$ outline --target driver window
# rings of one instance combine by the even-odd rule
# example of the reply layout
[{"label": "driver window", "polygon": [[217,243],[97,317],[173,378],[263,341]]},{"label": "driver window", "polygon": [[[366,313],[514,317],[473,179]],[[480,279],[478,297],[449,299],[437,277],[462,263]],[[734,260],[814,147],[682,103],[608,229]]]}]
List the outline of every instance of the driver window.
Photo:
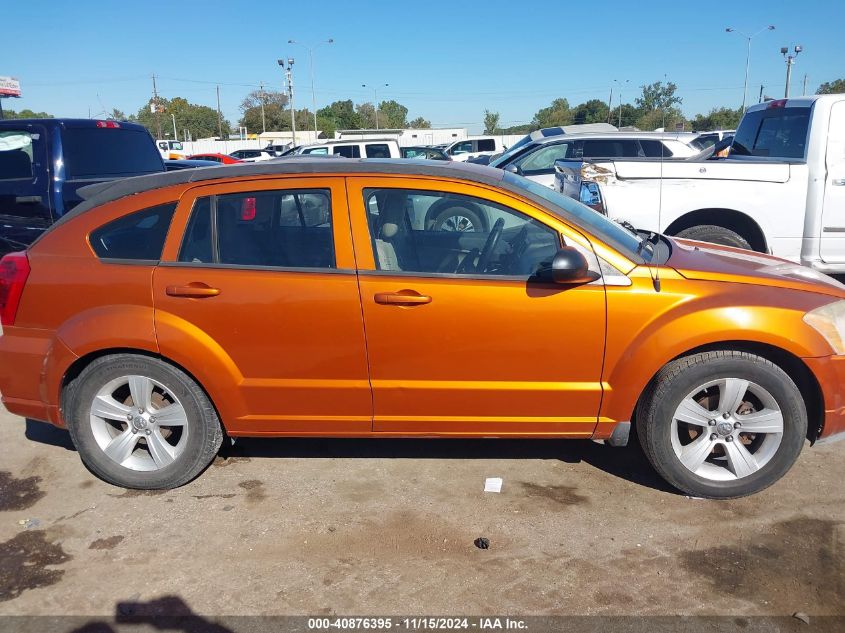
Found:
[{"label": "driver window", "polygon": [[535,151],[517,160],[514,164],[519,167],[524,175],[536,175],[550,173],[554,172],[554,161],[567,158],[569,145],[568,143],[560,143],[542,147]]},{"label": "driver window", "polygon": [[474,276],[509,276],[530,277],[541,267],[549,264],[560,246],[560,239],[556,231],[522,213],[484,199],[454,193],[403,189],[364,189],[364,201],[368,216],[373,253],[378,269],[400,273],[451,274]]}]

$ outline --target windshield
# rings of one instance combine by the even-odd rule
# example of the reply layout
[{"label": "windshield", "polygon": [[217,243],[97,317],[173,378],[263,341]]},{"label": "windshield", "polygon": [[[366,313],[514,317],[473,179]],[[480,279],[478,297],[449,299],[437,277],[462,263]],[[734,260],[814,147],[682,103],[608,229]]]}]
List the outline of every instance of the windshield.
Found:
[{"label": "windshield", "polygon": [[510,172],[505,172],[503,180],[507,183],[541,198],[545,201],[545,208],[562,219],[595,236],[635,262],[642,263],[645,256],[650,257],[652,250],[650,245],[643,245],[643,239],[635,232],[631,231],[614,221],[567,196],[559,193],[545,186]]},{"label": "windshield", "polygon": [[807,107],[777,107],[769,106],[768,108],[750,111],[744,115],[737,130],[731,149],[731,156],[753,156],[786,159],[804,159],[811,109]]}]

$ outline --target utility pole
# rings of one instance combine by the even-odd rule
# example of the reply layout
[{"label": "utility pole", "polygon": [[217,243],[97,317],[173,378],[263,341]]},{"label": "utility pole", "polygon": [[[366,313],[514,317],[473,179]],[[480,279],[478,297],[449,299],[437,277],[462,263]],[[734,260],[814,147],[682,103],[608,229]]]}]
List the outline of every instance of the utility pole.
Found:
[{"label": "utility pole", "polygon": [[266,132],[265,107],[265,96],[263,82],[261,82],[260,85],[261,112],[262,124],[262,134]]},{"label": "utility pole", "polygon": [[786,81],[784,97],[788,99],[789,97],[790,84],[792,68],[794,61],[798,54],[802,52],[803,49],[801,45],[795,45],[793,50],[795,54],[789,53],[789,47],[783,47],[779,50],[784,57],[787,65]]},{"label": "utility pole", "polygon": [[803,81],[802,96],[806,96],[807,87],[808,79],[808,74],[804,73]]},{"label": "utility pole", "polygon": [[284,59],[278,59],[277,62],[279,66],[281,66],[285,74],[288,95],[290,106],[292,141],[293,145],[296,146],[296,133],[295,118],[294,95],[292,75],[292,70],[294,62],[294,58],[287,58],[287,66]]},{"label": "utility pole", "polygon": [[613,92],[613,88],[611,85],[610,92],[610,93],[608,101],[608,112],[607,123],[609,123],[611,119],[612,115],[612,108]]},{"label": "utility pole", "polygon": [[222,125],[222,116],[220,104],[220,92],[219,85],[216,86],[217,102],[218,125],[219,133],[219,137],[223,140]]},{"label": "utility pole", "polygon": [[287,42],[290,44],[297,44],[305,47],[309,53],[309,57],[311,81],[312,103],[315,138],[316,141],[317,133],[317,115],[314,72],[314,68],[313,51],[320,46],[326,44],[331,44],[335,41],[331,37],[328,40],[320,42],[312,47],[292,39]]},{"label": "utility pole", "polygon": [[153,111],[155,116],[157,132],[157,139],[162,139],[162,129],[160,117],[160,113],[158,97],[156,83],[156,78],[155,74],[152,74],[153,94]]},{"label": "utility pole", "polygon": [[761,84],[760,89],[758,101],[758,103],[762,103],[763,101],[764,90],[764,86],[765,85]]},{"label": "utility pole", "polygon": [[175,115],[174,113],[171,113],[172,121],[173,125],[174,141],[178,141],[178,136],[176,124]]},{"label": "utility pole", "polygon": [[618,123],[617,127],[620,128],[622,127],[622,88],[629,83],[630,80],[627,79],[622,81],[615,79],[612,81],[618,86],[619,98],[619,102]]}]

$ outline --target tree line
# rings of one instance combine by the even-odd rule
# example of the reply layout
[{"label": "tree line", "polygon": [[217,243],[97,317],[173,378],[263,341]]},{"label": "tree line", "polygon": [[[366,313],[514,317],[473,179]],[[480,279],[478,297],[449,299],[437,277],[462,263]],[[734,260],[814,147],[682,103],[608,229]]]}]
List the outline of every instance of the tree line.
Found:
[{"label": "tree line", "polygon": [[[644,130],[662,128],[669,130],[682,129],[696,131],[736,128],[742,115],[742,108],[718,107],[688,119],[679,109],[683,99],[676,94],[677,86],[672,82],[658,81],[641,87],[641,94],[631,103],[613,105],[598,99],[592,99],[572,107],[565,97],[558,98],[536,112],[529,123],[506,127],[501,126],[499,112],[484,109],[483,125],[485,134],[524,134],[541,128],[586,123],[608,122],[621,127],[634,127]],[[155,136],[169,137],[173,135],[173,122],[175,118],[177,136],[183,139],[187,130],[193,139],[221,136],[227,138],[235,127],[212,107],[191,103],[183,97],[159,98],[155,110],[151,100],[129,115],[117,109],[104,114],[106,118],[137,122],[145,126]],[[408,120],[409,108],[394,100],[384,100],[376,105],[370,102],[356,104],[350,99],[335,101],[317,111],[317,126],[322,138],[332,138],[337,129],[430,129],[431,122],[422,117]],[[236,123],[251,133],[266,131],[286,131],[291,129],[291,117],[286,93],[272,91],[252,91],[240,103],[241,118]],[[294,117],[297,130],[314,130],[314,113],[307,108],[295,110]],[[52,118],[51,114],[24,109],[19,111],[3,109],[6,119],[35,118]],[[845,78],[820,84],[815,94],[845,93]]]}]

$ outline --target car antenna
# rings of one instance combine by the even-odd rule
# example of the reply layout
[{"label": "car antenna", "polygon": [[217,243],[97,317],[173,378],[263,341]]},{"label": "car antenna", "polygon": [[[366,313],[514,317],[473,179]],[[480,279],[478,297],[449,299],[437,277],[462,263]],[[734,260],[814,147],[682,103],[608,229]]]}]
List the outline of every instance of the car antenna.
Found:
[{"label": "car antenna", "polygon": [[[661,229],[662,215],[662,195],[664,170],[665,146],[662,138],[659,143],[661,151],[660,155],[658,205],[658,214],[657,231],[654,235],[656,240],[653,244],[652,259],[656,257],[656,249],[659,243],[658,235]],[[655,267],[655,272],[652,279],[655,292],[661,292],[660,271],[659,261]],[[666,116],[665,107],[662,110],[662,128],[665,134]]]}]

